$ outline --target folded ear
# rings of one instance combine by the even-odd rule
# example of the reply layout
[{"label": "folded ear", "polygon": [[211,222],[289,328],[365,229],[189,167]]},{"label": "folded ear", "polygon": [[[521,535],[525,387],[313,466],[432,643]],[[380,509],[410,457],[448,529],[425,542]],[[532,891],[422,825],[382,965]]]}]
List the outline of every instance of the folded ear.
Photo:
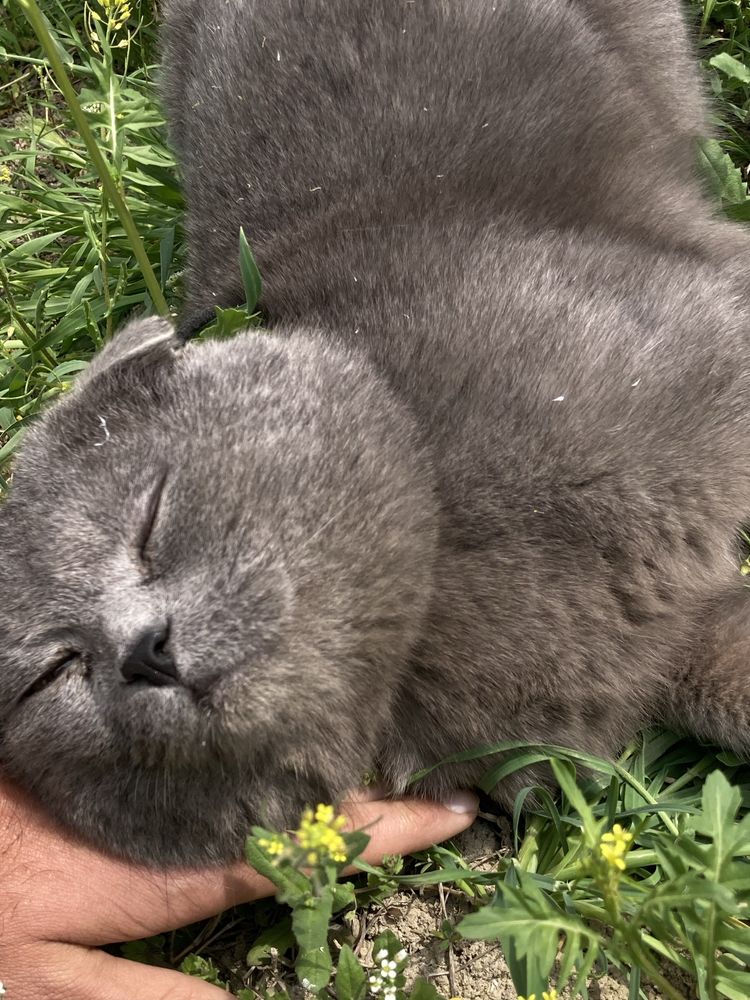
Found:
[{"label": "folded ear", "polygon": [[143,317],[129,322],[110,340],[94,358],[89,366],[76,382],[83,385],[118,364],[140,361],[150,364],[169,357],[182,346],[181,342],[177,339],[173,325],[170,321],[160,317]]}]

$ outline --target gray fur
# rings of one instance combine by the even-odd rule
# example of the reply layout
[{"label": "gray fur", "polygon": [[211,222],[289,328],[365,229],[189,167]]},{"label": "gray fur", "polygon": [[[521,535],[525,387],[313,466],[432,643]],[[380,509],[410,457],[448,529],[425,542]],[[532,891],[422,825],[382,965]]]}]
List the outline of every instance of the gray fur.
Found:
[{"label": "gray fur", "polygon": [[[49,810],[101,846],[144,861],[177,862],[233,857],[253,820],[293,824],[304,803],[335,799],[375,765],[399,794],[413,771],[455,751],[502,739],[542,740],[611,755],[642,726],[658,720],[749,753],[748,607],[737,568],[736,529],[750,509],[748,329],[750,310],[744,279],[747,235],[715,218],[692,172],[695,138],[706,131],[705,109],[677,2],[646,11],[637,0],[369,0],[170,0],[166,8],[164,89],[188,196],[189,280],[183,335],[214,307],[242,301],[236,238],[244,225],[261,266],[270,333],[184,347],[161,320],[136,320],[107,347],[72,393],[46,413],[26,440],[0,524],[7,588],[0,609],[0,755],[9,773],[34,790]],[[135,637],[168,619],[179,685],[126,684],[119,670]],[[475,782],[487,764],[440,769],[418,787],[427,796]],[[85,654],[39,690],[29,688],[66,647]],[[141,539],[161,483],[163,494],[145,553]],[[496,797],[507,805],[527,774],[501,784]]]}]

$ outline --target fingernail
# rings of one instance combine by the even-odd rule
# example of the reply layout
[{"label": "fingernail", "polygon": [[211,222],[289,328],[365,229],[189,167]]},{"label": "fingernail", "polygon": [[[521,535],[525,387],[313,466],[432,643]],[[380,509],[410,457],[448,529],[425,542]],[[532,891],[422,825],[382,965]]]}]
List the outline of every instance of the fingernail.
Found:
[{"label": "fingernail", "polygon": [[478,797],[473,793],[466,791],[457,791],[442,803],[445,808],[455,813],[462,814],[472,813],[477,811],[479,803]]}]

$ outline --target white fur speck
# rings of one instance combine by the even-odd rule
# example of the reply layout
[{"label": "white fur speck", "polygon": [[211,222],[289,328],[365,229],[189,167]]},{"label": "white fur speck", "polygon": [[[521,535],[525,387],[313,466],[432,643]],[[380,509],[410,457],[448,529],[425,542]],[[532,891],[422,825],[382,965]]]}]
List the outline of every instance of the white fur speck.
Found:
[{"label": "white fur speck", "polygon": [[632,383],[631,382],[631,387],[636,387],[640,384],[641,380],[641,378],[638,378],[637,380]]},{"label": "white fur speck", "polygon": [[100,425],[104,432],[105,437],[103,441],[94,444],[95,447],[103,447],[111,438],[111,436],[107,426],[107,422],[105,418],[101,416],[99,416]]},{"label": "white fur speck", "polygon": [[565,400],[565,395],[561,395],[559,396],[554,398],[553,401],[556,402],[561,402]]},{"label": "white fur speck", "polygon": [[279,62],[281,61],[281,55],[280,50],[277,50],[276,57],[276,61]]}]

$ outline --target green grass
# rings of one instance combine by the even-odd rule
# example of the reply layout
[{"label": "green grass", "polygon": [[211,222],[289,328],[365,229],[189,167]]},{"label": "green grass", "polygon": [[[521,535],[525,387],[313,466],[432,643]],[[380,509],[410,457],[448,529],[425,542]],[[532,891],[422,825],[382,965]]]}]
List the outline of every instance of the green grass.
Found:
[{"label": "green grass", "polygon": [[[66,389],[72,377],[133,308],[151,307],[151,300],[131,242],[103,189],[56,83],[43,62],[19,5],[12,1],[7,21],[0,29],[0,44],[6,49],[5,80],[0,91],[0,164],[5,182],[0,188],[0,486],[5,486],[7,461],[22,438],[23,428],[45,402]],[[101,149],[109,161],[163,291],[170,303],[179,295],[180,210],[182,201],[172,155],[166,144],[163,116],[154,97],[152,57],[156,31],[149,4],[141,4],[141,16],[111,38],[98,37],[96,53],[79,4],[47,2],[42,6],[53,28],[54,38]]]},{"label": "green grass", "polygon": [[[661,981],[662,992],[678,1000],[684,995],[665,969],[683,968],[701,1000],[745,1000],[750,994],[749,868],[743,856],[749,854],[750,770],[731,756],[653,731],[629,747],[615,768],[562,752],[553,756],[564,791],[559,802],[543,797],[528,820],[514,819],[514,849],[489,871],[473,871],[454,845],[443,846],[384,869],[373,869],[335,897],[333,921],[346,965],[327,994],[346,1000],[364,995],[349,915],[401,888],[428,893],[443,881],[472,913],[448,922],[441,931],[447,952],[463,938],[501,939],[519,993],[540,995],[551,976],[581,980],[610,963],[622,969],[632,998],[642,996],[645,980]],[[159,287],[159,295],[150,294],[133,241],[93,168],[82,137],[18,0],[3,0],[0,40],[0,489],[7,489],[14,452],[26,426],[44,404],[66,390],[94,352],[133,308],[148,307],[163,294],[171,309],[179,303],[183,241],[180,226],[181,194],[154,89],[156,39],[154,3],[143,0],[123,24],[110,27],[89,18],[80,0],[41,0],[55,46],[137,230]],[[173,965],[254,996],[284,995],[277,983],[293,981],[292,961],[305,962],[305,943],[295,948],[293,927],[283,908],[267,901],[174,935],[124,947],[129,956]],[[750,3],[744,0],[692,3],[707,81],[714,95],[719,137],[703,143],[699,159],[728,215],[750,221],[745,168],[750,164]],[[599,837],[618,821],[635,835],[622,872],[603,862]],[[330,921],[317,887],[296,886],[315,903],[325,937]],[[546,751],[517,746],[507,758],[506,770]],[[426,1000],[440,995],[425,983],[412,996]],[[238,316],[220,316],[219,330],[232,328]],[[248,296],[256,279],[245,253]]]}]

